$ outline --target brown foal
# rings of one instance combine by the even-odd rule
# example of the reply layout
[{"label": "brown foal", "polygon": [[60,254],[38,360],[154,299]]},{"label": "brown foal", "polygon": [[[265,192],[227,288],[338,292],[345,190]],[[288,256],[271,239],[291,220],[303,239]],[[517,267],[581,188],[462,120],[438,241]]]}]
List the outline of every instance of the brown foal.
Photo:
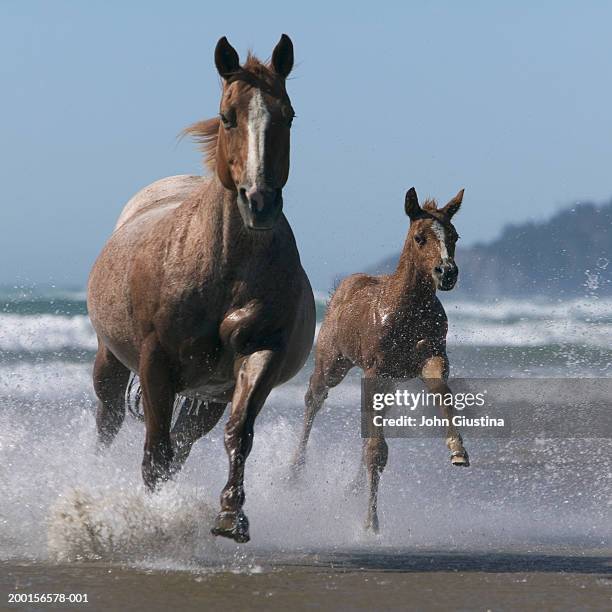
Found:
[{"label": "brown foal", "polygon": [[[393,274],[382,276],[355,274],[343,280],[331,299],[317,341],[314,369],[305,398],[306,405],[303,432],[293,463],[296,472],[304,465],[307,444],[315,416],[322,406],[330,388],[339,384],[354,366],[361,368],[365,377],[397,378],[402,379],[420,377],[432,393],[451,393],[447,383],[449,364],[446,352],[447,318],[435,290],[451,290],[457,281],[458,269],[454,260],[455,246],[458,236],[450,220],[460,208],[463,196],[463,189],[443,208],[438,209],[434,201],[428,201],[420,207],[415,189],[411,188],[405,197],[405,211],[410,219],[410,226],[397,268]],[[364,439],[363,462],[357,482],[362,484],[366,473],[369,486],[369,502],[366,528],[378,532],[377,497],[379,478],[387,462],[388,446],[380,432],[377,436]],[[444,415],[450,423],[445,437],[453,465],[469,467],[469,460],[460,435],[452,423],[453,406],[443,406]]]}]

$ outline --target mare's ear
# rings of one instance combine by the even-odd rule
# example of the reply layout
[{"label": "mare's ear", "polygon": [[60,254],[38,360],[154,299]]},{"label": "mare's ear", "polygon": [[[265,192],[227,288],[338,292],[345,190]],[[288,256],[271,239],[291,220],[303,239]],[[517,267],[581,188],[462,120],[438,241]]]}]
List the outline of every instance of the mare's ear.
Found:
[{"label": "mare's ear", "polygon": [[418,201],[418,197],[415,188],[411,187],[406,193],[405,200],[405,212],[412,222],[413,221],[419,218],[423,213]]},{"label": "mare's ear", "polygon": [[216,67],[220,76],[226,79],[240,70],[240,64],[238,54],[228,41],[224,35],[217,43],[214,56]]},{"label": "mare's ear", "polygon": [[279,76],[286,78],[293,68],[294,58],[293,44],[290,37],[283,33],[280,39],[273,51],[271,61],[272,67]]},{"label": "mare's ear", "polygon": [[461,189],[454,198],[449,201],[441,210],[441,211],[449,220],[457,213],[460,208],[462,201],[464,193],[464,189]]}]

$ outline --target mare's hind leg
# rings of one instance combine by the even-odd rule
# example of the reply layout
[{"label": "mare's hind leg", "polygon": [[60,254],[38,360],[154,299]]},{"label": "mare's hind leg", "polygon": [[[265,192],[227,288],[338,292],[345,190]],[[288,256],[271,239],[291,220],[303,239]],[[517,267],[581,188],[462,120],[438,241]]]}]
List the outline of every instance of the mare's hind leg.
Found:
[{"label": "mare's hind leg", "polygon": [[292,462],[292,468],[295,476],[299,473],[305,464],[307,444],[316,415],[323,405],[328,394],[328,390],[338,385],[344,378],[353,365],[350,361],[336,354],[332,359],[327,360],[317,357],[314,371],[310,379],[309,386],[305,396],[305,410],[303,428],[299,444]]},{"label": "mare's hind leg", "polygon": [[172,468],[173,473],[180,471],[188,457],[194,443],[212,429],[219,421],[225,410],[227,403],[223,402],[198,402],[194,400],[188,400],[186,404],[182,409],[171,433],[171,440],[174,453]]},{"label": "mare's hind leg", "polygon": [[111,352],[106,346],[99,341],[98,349],[94,364],[93,375],[94,390],[98,398],[96,417],[98,448],[100,450],[110,445],[121,427],[125,416],[125,394],[130,372]]},{"label": "mare's hind leg", "polygon": [[[421,378],[425,383],[430,393],[442,394],[441,396],[452,393],[447,384],[448,370],[448,361],[445,355],[436,355],[426,360],[422,369]],[[454,413],[454,407],[442,404],[444,418],[448,420],[449,424],[446,431],[446,442],[447,446],[451,452],[451,463],[456,466],[469,467],[469,457],[467,452],[463,445],[463,441],[461,436],[456,427],[452,422],[452,418]]]},{"label": "mare's hind leg", "polygon": [[142,474],[145,485],[149,490],[154,490],[159,483],[168,479],[171,474],[172,450],[170,435],[170,429],[175,395],[171,378],[171,364],[164,350],[161,346],[155,334],[151,333],[142,344],[141,351],[139,374],[141,386],[146,430]]}]

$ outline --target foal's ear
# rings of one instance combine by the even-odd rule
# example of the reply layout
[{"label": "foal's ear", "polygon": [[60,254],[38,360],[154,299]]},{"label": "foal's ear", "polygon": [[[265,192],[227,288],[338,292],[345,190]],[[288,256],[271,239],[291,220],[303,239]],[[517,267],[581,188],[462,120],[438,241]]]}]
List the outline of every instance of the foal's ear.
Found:
[{"label": "foal's ear", "polygon": [[449,201],[440,211],[450,220],[458,211],[461,205],[464,193],[464,189],[461,189],[454,198]]},{"label": "foal's ear", "polygon": [[224,35],[217,43],[214,56],[215,60],[215,64],[220,76],[226,79],[240,70],[239,56],[235,49],[230,44]]},{"label": "foal's ear", "polygon": [[293,68],[294,58],[293,44],[290,37],[283,33],[280,39],[273,51],[271,61],[272,67],[279,76],[286,78]]},{"label": "foal's ear", "polygon": [[412,222],[421,216],[423,212],[419,204],[417,194],[415,188],[411,187],[406,193],[405,200],[405,212]]}]

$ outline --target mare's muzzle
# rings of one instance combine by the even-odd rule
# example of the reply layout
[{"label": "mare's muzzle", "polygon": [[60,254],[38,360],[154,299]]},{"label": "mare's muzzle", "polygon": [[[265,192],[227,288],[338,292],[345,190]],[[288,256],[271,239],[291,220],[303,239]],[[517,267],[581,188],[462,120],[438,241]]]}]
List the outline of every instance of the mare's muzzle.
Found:
[{"label": "mare's muzzle", "polygon": [[439,264],[434,270],[434,277],[436,281],[437,287],[439,290],[446,291],[453,289],[456,283],[458,276],[458,268],[454,261],[448,260]]},{"label": "mare's muzzle", "polygon": [[242,186],[238,191],[238,207],[246,227],[253,230],[271,230],[281,214],[283,205],[282,189],[248,189]]}]

